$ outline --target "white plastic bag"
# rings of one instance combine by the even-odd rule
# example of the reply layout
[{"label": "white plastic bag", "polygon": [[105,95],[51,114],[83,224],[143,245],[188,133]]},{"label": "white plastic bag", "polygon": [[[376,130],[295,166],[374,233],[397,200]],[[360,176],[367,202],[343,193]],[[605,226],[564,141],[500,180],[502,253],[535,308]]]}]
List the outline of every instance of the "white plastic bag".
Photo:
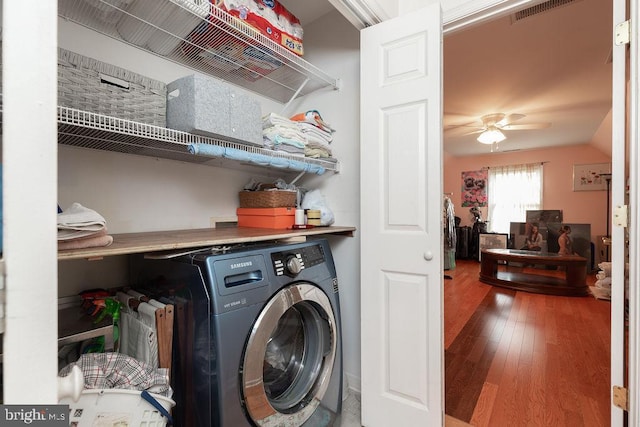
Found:
[{"label": "white plastic bag", "polygon": [[319,190],[311,190],[305,194],[302,203],[302,209],[320,210],[321,214],[320,222],[322,226],[326,226],[330,225],[334,223],[334,214],[328,206],[324,197]]}]

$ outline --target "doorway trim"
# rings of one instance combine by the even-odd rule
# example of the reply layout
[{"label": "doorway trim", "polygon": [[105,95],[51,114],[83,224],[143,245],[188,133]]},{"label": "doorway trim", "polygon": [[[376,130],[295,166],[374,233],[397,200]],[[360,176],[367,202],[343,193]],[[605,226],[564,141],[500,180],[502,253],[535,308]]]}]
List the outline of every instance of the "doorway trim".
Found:
[{"label": "doorway trim", "polygon": [[[640,417],[638,410],[640,406],[640,354],[635,347],[640,341],[640,328],[638,324],[640,313],[635,309],[640,299],[640,290],[637,286],[640,270],[633,267],[640,265],[640,237],[635,229],[640,223],[640,208],[637,204],[640,200],[640,188],[635,186],[638,181],[640,162],[640,152],[637,147],[640,136],[637,120],[629,120],[629,134],[627,142],[631,151],[627,152],[629,168],[629,197],[626,202],[630,207],[630,217],[626,225],[632,230],[629,234],[629,289],[629,340],[628,363],[629,369],[626,378],[616,374],[609,386],[620,385],[628,387],[628,407],[629,425],[636,425]],[[533,6],[543,1],[511,0],[458,0],[452,7],[450,0],[439,0],[443,11],[443,34],[447,35],[461,29],[467,29],[471,26],[506,15],[522,8]],[[637,65],[640,61],[640,55],[637,43],[631,43],[630,76],[630,85],[627,117],[637,117],[639,99],[637,93],[640,82]],[[640,0],[631,0],[627,16],[631,16],[632,40],[638,40],[640,33],[638,21],[640,14]],[[613,180],[613,206],[621,205],[625,203],[620,197],[620,193],[624,191],[625,177],[617,175]],[[622,425],[622,411],[611,404],[612,415],[611,419],[612,425]],[[624,232],[623,227],[615,227],[612,233],[613,238],[622,241]],[[623,264],[624,254],[620,254],[621,245],[614,249],[620,261],[613,264]],[[614,361],[613,344],[611,350],[611,360]],[[615,332],[612,318],[612,337]],[[618,275],[622,276],[622,270],[618,268]],[[619,203],[615,203],[617,193]],[[611,22],[613,27],[617,22]],[[625,19],[617,19],[621,22]]]},{"label": "doorway trim", "polygon": [[545,0],[477,0],[473,1],[465,0],[458,1],[458,5],[450,6],[452,2],[440,0],[443,13],[443,34],[446,35],[462,29],[468,29],[470,26],[479,24],[511,13],[521,9],[525,6],[530,7],[543,2]]}]

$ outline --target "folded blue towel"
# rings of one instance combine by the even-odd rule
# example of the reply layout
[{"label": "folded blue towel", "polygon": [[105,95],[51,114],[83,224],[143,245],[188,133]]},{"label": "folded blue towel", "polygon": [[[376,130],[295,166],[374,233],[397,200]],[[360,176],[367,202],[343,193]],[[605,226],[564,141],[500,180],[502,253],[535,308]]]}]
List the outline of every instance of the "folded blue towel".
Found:
[{"label": "folded blue towel", "polygon": [[226,148],[224,152],[224,157],[227,158],[234,160],[241,161],[250,161],[250,153],[246,151],[233,148]]},{"label": "folded blue towel", "polygon": [[199,143],[194,144],[190,144],[188,147],[188,151],[192,154],[196,155],[200,155],[212,157],[222,157],[224,154],[225,148],[220,146],[209,144]]},{"label": "folded blue towel", "polygon": [[271,161],[271,157],[263,154],[259,154],[255,153],[250,156],[250,161],[255,164],[263,166],[267,166],[269,165]]},{"label": "folded blue towel", "polygon": [[318,174],[316,175],[321,175],[325,173],[326,172],[325,168],[319,165],[313,164],[309,164],[308,172]]},{"label": "folded blue towel", "polygon": [[289,168],[290,162],[289,160],[283,158],[273,157],[271,160],[270,164],[271,166],[284,169]]},{"label": "folded blue towel", "polygon": [[291,169],[297,171],[308,171],[309,164],[305,163],[301,161],[294,160],[290,160],[292,161],[289,161],[289,169]]},{"label": "folded blue towel", "polygon": [[289,160],[284,158],[276,157],[255,153],[251,153],[247,151],[234,148],[227,148],[216,145],[203,143],[197,143],[188,145],[188,150],[190,154],[212,157],[223,157],[238,161],[250,162],[262,166],[269,166],[284,169],[288,169],[296,171],[313,173],[320,175],[325,174],[325,167],[296,160]]}]

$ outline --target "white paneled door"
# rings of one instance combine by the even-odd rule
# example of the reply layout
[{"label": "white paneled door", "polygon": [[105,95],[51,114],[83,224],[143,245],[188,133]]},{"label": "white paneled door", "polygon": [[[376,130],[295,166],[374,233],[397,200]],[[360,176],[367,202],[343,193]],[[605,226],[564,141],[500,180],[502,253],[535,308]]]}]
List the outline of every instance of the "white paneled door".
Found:
[{"label": "white paneled door", "polygon": [[361,34],[361,240],[362,380],[362,425],[367,426],[411,426],[442,425],[443,413],[442,281],[443,277],[441,208],[442,188],[441,89],[442,85],[441,58],[442,54],[441,13],[439,3],[424,9],[365,29]]}]

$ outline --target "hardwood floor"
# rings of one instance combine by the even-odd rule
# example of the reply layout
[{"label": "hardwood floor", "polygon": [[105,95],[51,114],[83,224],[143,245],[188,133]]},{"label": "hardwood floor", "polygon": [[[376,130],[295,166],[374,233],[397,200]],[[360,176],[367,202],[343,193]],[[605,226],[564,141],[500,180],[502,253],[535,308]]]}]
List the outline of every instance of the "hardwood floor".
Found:
[{"label": "hardwood floor", "polygon": [[[610,303],[591,297],[570,297],[543,295],[493,287],[478,281],[480,264],[473,260],[456,260],[456,268],[444,272],[453,278],[444,282],[445,376],[445,413],[474,426],[608,426],[610,417],[609,391],[610,373]],[[595,279],[591,273],[587,280],[591,285]]]}]

